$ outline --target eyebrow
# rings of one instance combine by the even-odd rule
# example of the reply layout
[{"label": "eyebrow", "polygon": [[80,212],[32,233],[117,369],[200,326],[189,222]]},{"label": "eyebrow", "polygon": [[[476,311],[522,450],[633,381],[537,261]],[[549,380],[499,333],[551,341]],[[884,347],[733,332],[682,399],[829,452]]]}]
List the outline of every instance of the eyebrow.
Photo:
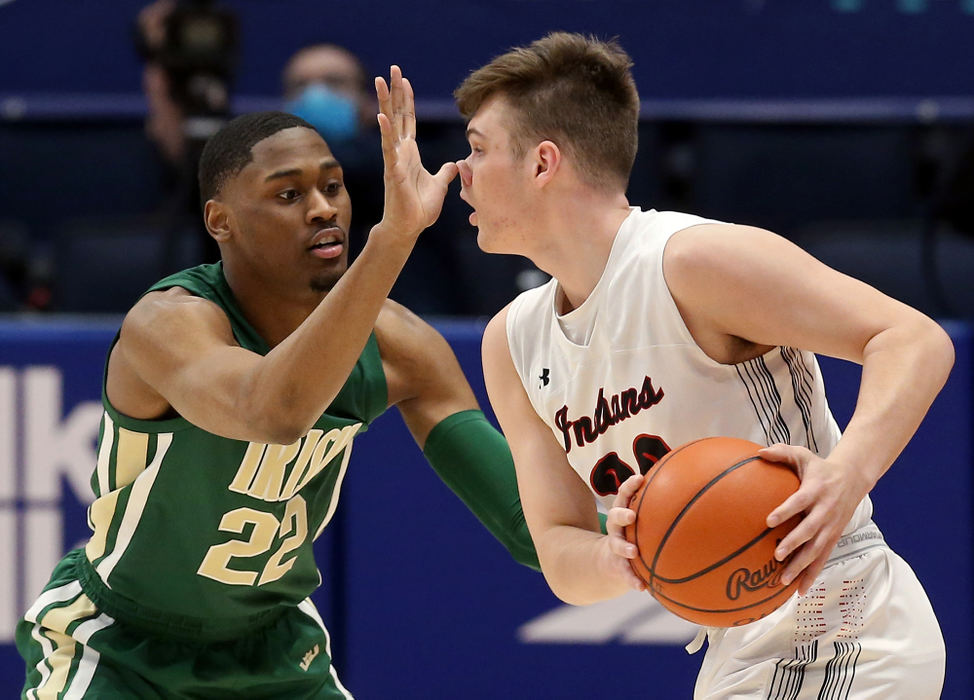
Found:
[{"label": "eyebrow", "polygon": [[[267,176],[264,181],[268,182],[272,180],[289,177],[301,175],[303,171],[298,167],[274,172]],[[341,167],[339,162],[333,158],[329,158],[322,161],[319,165],[319,170],[328,170]]]},{"label": "eyebrow", "polygon": [[484,134],[475,128],[469,127],[466,130],[466,137],[468,138],[473,135],[480,136],[478,137],[484,138]]}]

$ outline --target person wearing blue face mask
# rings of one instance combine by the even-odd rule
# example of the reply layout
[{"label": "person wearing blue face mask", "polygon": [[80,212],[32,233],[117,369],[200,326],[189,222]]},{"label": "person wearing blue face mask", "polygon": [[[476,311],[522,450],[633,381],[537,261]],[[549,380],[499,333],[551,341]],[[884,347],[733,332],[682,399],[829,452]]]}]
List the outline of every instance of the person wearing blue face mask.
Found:
[{"label": "person wearing blue face mask", "polygon": [[351,141],[370,125],[375,108],[370,96],[367,73],[359,59],[343,47],[332,44],[316,44],[301,49],[290,58],[283,73],[285,109],[311,123],[332,147]]},{"label": "person wearing blue face mask", "polygon": [[308,121],[330,143],[339,143],[348,141],[358,133],[359,127],[356,106],[353,100],[324,84],[313,83],[305,87],[296,98],[287,102],[285,106],[287,111]]},{"label": "person wearing blue face mask", "polygon": [[283,109],[306,120],[321,134],[342,166],[344,181],[355,202],[356,214],[350,239],[350,254],[353,259],[364,244],[368,231],[364,226],[381,214],[383,205],[382,157],[374,117],[377,107],[372,95],[370,74],[361,61],[349,50],[335,44],[321,43],[299,48],[287,62],[282,72]]}]

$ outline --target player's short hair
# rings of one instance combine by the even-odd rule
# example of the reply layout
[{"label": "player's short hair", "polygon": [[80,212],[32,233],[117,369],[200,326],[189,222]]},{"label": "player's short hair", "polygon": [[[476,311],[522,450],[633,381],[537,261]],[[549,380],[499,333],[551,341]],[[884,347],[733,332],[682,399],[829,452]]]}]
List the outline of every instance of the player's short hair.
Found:
[{"label": "player's short hair", "polygon": [[595,186],[627,186],[638,143],[639,96],[631,72],[632,60],[615,39],[604,41],[577,33],[555,32],[526,46],[516,47],[470,74],[453,93],[461,113],[468,121],[489,98],[501,95],[511,107],[510,124],[515,155],[521,158],[532,141],[552,140],[571,155],[585,180]]},{"label": "player's short hair", "polygon": [[205,145],[198,164],[198,177],[201,203],[205,205],[206,201],[218,195],[228,180],[235,176],[253,159],[252,147],[261,141],[285,129],[296,127],[304,127],[314,131],[314,127],[302,118],[281,111],[266,111],[246,114],[233,119],[212,136]]}]

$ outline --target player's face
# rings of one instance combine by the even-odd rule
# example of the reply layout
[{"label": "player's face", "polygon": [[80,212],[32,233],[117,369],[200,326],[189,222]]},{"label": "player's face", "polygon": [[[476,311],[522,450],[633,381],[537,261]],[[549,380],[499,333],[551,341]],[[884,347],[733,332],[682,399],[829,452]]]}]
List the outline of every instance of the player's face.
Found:
[{"label": "player's face", "polygon": [[296,127],[283,130],[257,143],[252,149],[253,159],[225,186],[222,196],[230,208],[233,224],[233,252],[246,268],[258,275],[264,284],[289,287],[296,283],[316,292],[329,291],[347,268],[348,234],[351,216],[351,204],[344,186],[342,168],[322,138],[314,130]]},{"label": "player's face", "polygon": [[506,115],[510,110],[502,98],[496,96],[484,103],[468,124],[467,136],[471,151],[469,156],[458,164],[461,177],[461,197],[475,209],[470,216],[470,223],[478,228],[478,246],[486,252],[503,253],[522,253],[525,232],[529,227],[526,220],[531,209],[528,199],[530,174],[530,164],[525,157],[516,158]]}]

